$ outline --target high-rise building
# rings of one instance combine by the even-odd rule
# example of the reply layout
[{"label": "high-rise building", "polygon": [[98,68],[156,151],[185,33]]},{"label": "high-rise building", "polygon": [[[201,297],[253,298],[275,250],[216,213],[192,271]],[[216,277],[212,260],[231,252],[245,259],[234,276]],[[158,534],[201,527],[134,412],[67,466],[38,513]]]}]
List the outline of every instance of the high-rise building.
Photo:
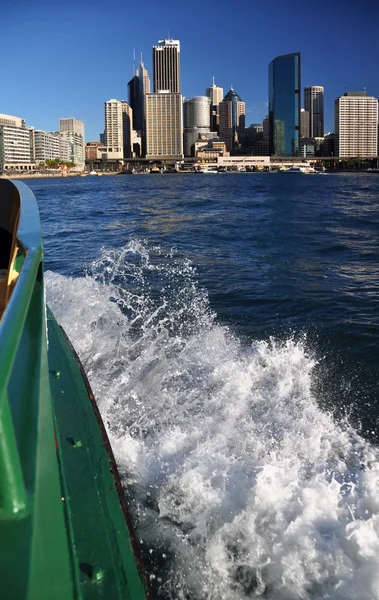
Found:
[{"label": "high-rise building", "polygon": [[169,40],[160,40],[157,46],[153,46],[153,69],[154,91],[156,93],[163,91],[168,91],[172,93],[180,93],[180,42],[177,40],[167,39]]},{"label": "high-rise building", "polygon": [[313,138],[320,137],[324,137],[324,88],[321,86],[308,86],[304,88],[304,108],[309,114],[309,130],[308,134],[304,136]]},{"label": "high-rise building", "polygon": [[146,93],[150,93],[150,78],[147,70],[142,61],[142,55],[141,58],[141,62],[132,79],[128,82],[129,94],[129,104],[133,111],[133,129],[142,133],[144,128],[144,97]]},{"label": "high-rise building", "polygon": [[60,133],[68,140],[71,149],[69,159],[71,161],[76,165],[78,169],[84,168],[85,160],[85,153],[84,146],[85,148],[84,133],[84,122],[74,118],[60,118]]},{"label": "high-rise building", "polygon": [[298,156],[300,152],[300,53],[294,53],[276,57],[269,65],[269,138],[270,154],[274,156]]},{"label": "high-rise building", "polygon": [[234,90],[232,88],[225,96],[221,103],[219,104],[220,116],[219,135],[222,140],[226,143],[226,147],[228,151],[236,150],[244,146],[245,136],[245,104]]},{"label": "high-rise building", "polygon": [[183,105],[184,137],[184,156],[194,156],[194,144],[200,134],[207,133],[210,131],[210,111],[211,99],[205,95],[192,98],[185,98]]},{"label": "high-rise building", "polygon": [[129,158],[132,156],[132,109],[126,101],[114,99],[104,102],[105,122],[105,128],[104,135],[105,145],[109,149],[108,154],[114,158],[118,159]]},{"label": "high-rise building", "polygon": [[146,158],[157,160],[166,158],[179,159],[183,158],[183,136],[182,95],[178,93],[163,92],[146,94],[145,99],[146,129]]},{"label": "high-rise building", "polygon": [[219,131],[219,105],[223,99],[223,88],[216,86],[214,82],[214,77],[212,86],[206,89],[206,95],[211,99],[210,114],[211,114],[210,125],[212,131]]},{"label": "high-rise building", "polygon": [[335,135],[335,142],[334,155],[342,158],[353,157],[360,157],[365,158],[372,157],[376,157],[378,152],[378,98],[367,96],[365,92],[346,92],[344,95],[336,99],[334,109]]}]

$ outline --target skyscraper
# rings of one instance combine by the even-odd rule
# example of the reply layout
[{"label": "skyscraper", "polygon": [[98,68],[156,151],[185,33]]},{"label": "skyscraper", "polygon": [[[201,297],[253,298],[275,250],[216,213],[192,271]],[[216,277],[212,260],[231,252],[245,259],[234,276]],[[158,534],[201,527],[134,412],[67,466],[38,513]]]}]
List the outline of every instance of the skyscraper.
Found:
[{"label": "skyscraper", "polygon": [[234,90],[232,88],[225,96],[219,106],[220,114],[219,136],[226,144],[227,151],[235,150],[244,145],[245,137],[245,104]]},{"label": "skyscraper", "polygon": [[347,92],[343,95],[335,100],[334,114],[335,128],[335,142],[334,155],[342,158],[353,157],[377,157],[378,149],[378,98],[366,96],[366,92]]},{"label": "skyscraper", "polygon": [[153,71],[154,93],[145,95],[146,143],[146,157],[154,159],[165,158],[179,159],[183,157],[183,115],[182,96],[180,92],[180,42],[176,40],[159,40],[158,46],[153,46]]},{"label": "skyscraper", "polygon": [[150,93],[150,78],[147,70],[145,67],[141,57],[141,61],[138,69],[132,79],[128,82],[129,92],[129,104],[133,111],[133,129],[140,132],[143,132],[144,112],[144,97],[146,93]]},{"label": "skyscraper", "polygon": [[307,137],[315,138],[316,137],[324,137],[324,88],[321,86],[308,86],[304,88],[304,105],[305,111],[309,112],[309,132]]},{"label": "skyscraper", "polygon": [[156,93],[160,91],[168,91],[172,93],[180,93],[180,42],[177,40],[167,39],[169,40],[160,40],[157,46],[153,46],[153,69],[154,91]]},{"label": "skyscraper", "polygon": [[216,86],[214,82],[214,77],[213,80],[213,85],[206,89],[206,95],[211,99],[210,114],[211,112],[210,126],[213,131],[219,131],[219,105],[223,98],[223,88]]},{"label": "skyscraper", "polygon": [[128,82],[129,92],[129,104],[133,112],[133,129],[140,135],[142,143],[142,154],[146,153],[145,109],[145,95],[150,92],[150,78],[147,70],[142,61],[142,53],[141,55],[141,61],[138,69],[132,79]]},{"label": "skyscraper", "polygon": [[274,156],[298,156],[300,151],[300,53],[293,53],[276,57],[269,65],[269,117],[270,129],[269,133],[270,147],[270,154]]},{"label": "skyscraper", "polygon": [[192,152],[191,151],[194,144],[200,134],[209,133],[210,129],[210,111],[211,99],[205,95],[192,98],[185,98],[183,105],[184,131],[184,156],[191,156]]},{"label": "skyscraper", "polygon": [[145,98],[146,102],[146,157],[153,160],[168,159],[179,159],[183,158],[183,130],[182,107],[182,95],[177,93],[163,92],[146,94]]}]

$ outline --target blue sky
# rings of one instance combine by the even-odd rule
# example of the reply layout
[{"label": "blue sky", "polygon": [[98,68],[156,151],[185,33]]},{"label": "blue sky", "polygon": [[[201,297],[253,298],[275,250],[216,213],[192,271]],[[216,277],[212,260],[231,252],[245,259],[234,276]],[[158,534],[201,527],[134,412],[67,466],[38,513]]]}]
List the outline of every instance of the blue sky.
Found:
[{"label": "blue sky", "polygon": [[216,84],[228,91],[231,85],[246,103],[246,124],[261,122],[267,112],[268,80],[268,64],[277,55],[300,51],[302,58],[302,88],[307,85],[323,85],[325,89],[325,131],[333,131],[333,100],[346,91],[367,90],[367,94],[379,97],[379,4],[378,0],[344,1],[271,0],[267,2],[248,0],[175,0],[122,0],[64,0],[60,3],[44,0],[2,0],[0,11],[0,53],[1,59],[0,112],[24,117],[28,125],[49,131],[58,129],[60,117],[75,117],[85,122],[86,141],[98,140],[104,125],[104,101],[114,98],[127,100],[127,84],[133,73],[132,57],[134,48],[138,60],[142,51],[145,65],[152,77],[151,47],[169,35],[181,41],[181,88],[184,96],[204,95],[214,76]]}]

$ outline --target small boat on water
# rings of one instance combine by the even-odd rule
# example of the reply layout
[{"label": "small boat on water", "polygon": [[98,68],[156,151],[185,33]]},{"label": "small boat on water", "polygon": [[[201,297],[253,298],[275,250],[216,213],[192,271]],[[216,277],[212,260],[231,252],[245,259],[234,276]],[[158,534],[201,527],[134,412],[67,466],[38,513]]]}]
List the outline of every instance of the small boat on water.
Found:
[{"label": "small boat on water", "polygon": [[292,173],[310,174],[317,173],[317,172],[313,167],[307,166],[297,166],[293,166],[283,170],[281,168],[280,171],[282,173]]},{"label": "small boat on water", "polygon": [[150,597],[127,505],[106,431],[82,365],[69,340],[45,303],[43,252],[40,221],[36,199],[30,189],[23,183],[0,178],[0,540],[0,575],[4,598],[11,600],[82,600],[100,598],[111,600],[143,600]]},{"label": "small boat on water", "polygon": [[218,173],[218,170],[215,168],[210,168],[212,167],[207,168],[203,168],[203,167],[197,170],[198,173],[210,174],[214,174]]}]

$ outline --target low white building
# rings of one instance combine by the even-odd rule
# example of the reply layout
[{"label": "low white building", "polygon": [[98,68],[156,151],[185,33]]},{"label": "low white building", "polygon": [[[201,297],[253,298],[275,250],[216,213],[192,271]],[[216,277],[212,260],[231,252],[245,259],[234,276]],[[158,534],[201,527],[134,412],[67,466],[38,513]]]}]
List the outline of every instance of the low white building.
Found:
[{"label": "low white building", "polygon": [[23,118],[13,116],[4,114],[0,114],[0,172],[10,170],[31,170],[35,168],[34,154],[33,149],[33,128],[27,127]]},{"label": "low white building", "polygon": [[43,162],[46,160],[60,159],[63,161],[69,161],[72,153],[71,147],[68,139],[63,135],[58,132],[47,132],[40,130],[34,130],[34,151],[35,161],[38,163]]}]

